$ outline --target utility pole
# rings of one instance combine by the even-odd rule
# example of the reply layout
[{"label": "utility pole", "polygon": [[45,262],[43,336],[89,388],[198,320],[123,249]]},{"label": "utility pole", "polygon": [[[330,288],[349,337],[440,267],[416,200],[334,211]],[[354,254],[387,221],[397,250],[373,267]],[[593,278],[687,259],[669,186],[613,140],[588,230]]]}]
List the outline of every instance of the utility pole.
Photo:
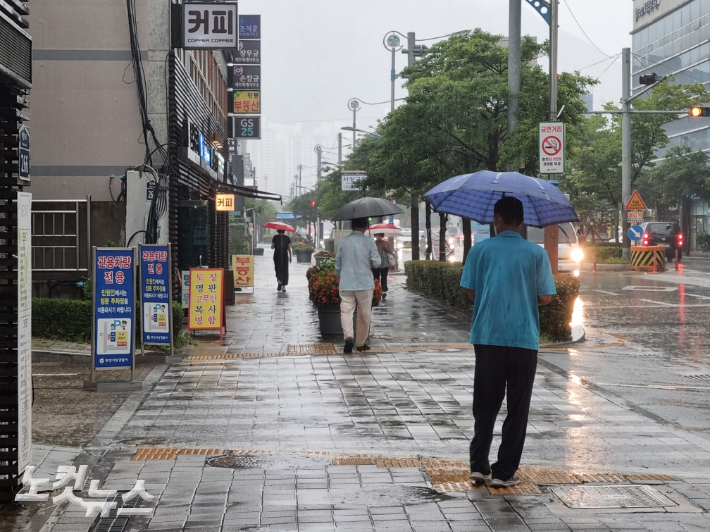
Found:
[{"label": "utility pole", "polygon": [[[521,0],[509,0],[509,20],[508,53],[508,83],[510,94],[508,104],[508,136],[511,136],[517,124],[518,97],[521,87]],[[518,169],[509,165],[508,169],[513,171]]]},{"label": "utility pole", "polygon": [[342,133],[338,133],[338,165],[342,167],[342,149],[343,145],[342,138]]},{"label": "utility pole", "polygon": [[298,168],[298,187],[299,191],[298,195],[300,196],[302,193],[302,173],[303,165],[299,164],[297,168]]},{"label": "utility pole", "polygon": [[[629,112],[631,105],[631,52],[630,48],[622,48],[622,55],[622,170],[622,203],[621,207],[622,225],[622,235],[628,235],[629,224],[628,221],[628,214],[625,207],[631,196],[631,117]],[[624,259],[628,259],[630,255],[630,238],[624,236],[623,241],[622,255]]]},{"label": "utility pole", "polygon": [[[318,213],[316,213],[316,228],[315,248],[318,249],[319,247],[320,241],[323,237],[323,223]],[[322,175],[322,147],[318,144],[315,149],[317,156],[317,184],[321,183]]]},{"label": "utility pole", "polygon": [[322,148],[319,144],[315,147],[315,151],[317,155],[317,183],[321,183],[320,182],[322,178]]},{"label": "utility pole", "polygon": [[[558,96],[557,73],[557,63],[559,43],[558,34],[559,0],[550,0],[550,52],[549,83],[550,87],[549,116],[550,121],[556,121],[558,118]],[[553,225],[545,228],[544,235],[544,246],[547,251],[553,274],[558,274],[558,225]],[[553,174],[548,174],[548,180],[552,179]]]},{"label": "utility pole", "polygon": [[[412,187],[411,194],[411,238],[412,260],[420,260],[419,231],[419,199]],[[415,59],[415,51],[416,41],[415,32],[408,32],[407,36],[408,46],[407,50],[408,60],[408,66],[413,66]]]}]

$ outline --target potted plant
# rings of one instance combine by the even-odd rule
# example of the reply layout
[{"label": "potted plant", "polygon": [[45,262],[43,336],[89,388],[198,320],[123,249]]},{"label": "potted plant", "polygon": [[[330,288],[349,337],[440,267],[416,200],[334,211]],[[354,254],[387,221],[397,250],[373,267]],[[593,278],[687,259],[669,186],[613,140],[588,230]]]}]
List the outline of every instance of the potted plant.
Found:
[{"label": "potted plant", "polygon": [[325,250],[321,250],[317,252],[316,252],[314,256],[317,265],[328,259],[334,258],[336,256],[335,255]]},{"label": "potted plant", "polygon": [[313,247],[312,247],[305,243],[299,242],[292,245],[292,251],[296,254],[297,262],[302,263],[311,263],[311,257],[314,251]]},{"label": "potted plant", "polygon": [[[309,269],[307,273],[309,288],[309,298],[317,306],[320,325],[321,335],[326,336],[343,335],[340,313],[339,283],[334,271],[335,259],[326,259],[321,263]],[[382,291],[379,281],[375,281],[375,288],[373,293],[372,306],[378,306],[382,296]]]}]

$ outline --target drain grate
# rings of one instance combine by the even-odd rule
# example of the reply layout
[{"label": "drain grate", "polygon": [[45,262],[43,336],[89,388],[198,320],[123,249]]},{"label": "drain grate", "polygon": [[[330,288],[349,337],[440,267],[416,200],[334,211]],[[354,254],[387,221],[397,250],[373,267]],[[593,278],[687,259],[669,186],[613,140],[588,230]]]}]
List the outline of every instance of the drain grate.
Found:
[{"label": "drain grate", "polygon": [[673,507],[678,505],[650,486],[634,485],[600,486],[587,486],[555,487],[550,489],[568,508],[583,509],[645,508]]},{"label": "drain grate", "polygon": [[120,497],[128,491],[119,491],[115,497],[108,497],[107,502],[117,502],[117,508],[110,510],[109,514],[105,517],[98,516],[96,521],[90,532],[123,532],[128,523],[130,516],[118,516],[117,513],[118,508],[135,508],[139,499],[138,497],[124,503]]},{"label": "drain grate", "polygon": [[697,380],[710,380],[710,374],[687,374],[682,376],[688,379]]}]

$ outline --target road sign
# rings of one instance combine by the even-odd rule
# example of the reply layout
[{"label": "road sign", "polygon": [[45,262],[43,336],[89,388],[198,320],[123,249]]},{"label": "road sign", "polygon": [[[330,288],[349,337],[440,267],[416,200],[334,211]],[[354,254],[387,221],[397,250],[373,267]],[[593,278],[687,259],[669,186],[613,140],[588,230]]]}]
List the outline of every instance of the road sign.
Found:
[{"label": "road sign", "polygon": [[233,138],[256,139],[260,139],[260,123],[261,117],[257,116],[246,116],[244,117],[232,117],[233,121]]},{"label": "road sign", "polygon": [[638,191],[635,189],[625,207],[626,210],[646,210],[647,208]]},{"label": "road sign", "polygon": [[19,179],[26,181],[30,181],[30,136],[29,129],[25,126],[21,126],[19,133]]},{"label": "road sign", "polygon": [[561,174],[565,172],[565,124],[561,122],[544,122],[539,124],[539,170],[541,174]]},{"label": "road sign", "polygon": [[644,233],[644,231],[642,227],[638,225],[634,225],[634,226],[629,227],[628,232],[627,232],[630,239],[636,241],[641,240],[642,237]]},{"label": "road sign", "polygon": [[631,223],[639,223],[644,221],[643,210],[630,210],[628,211],[627,212],[627,220]]},{"label": "road sign", "polygon": [[346,191],[357,191],[362,190],[355,184],[361,180],[366,179],[367,175],[361,171],[341,171],[341,190]]}]

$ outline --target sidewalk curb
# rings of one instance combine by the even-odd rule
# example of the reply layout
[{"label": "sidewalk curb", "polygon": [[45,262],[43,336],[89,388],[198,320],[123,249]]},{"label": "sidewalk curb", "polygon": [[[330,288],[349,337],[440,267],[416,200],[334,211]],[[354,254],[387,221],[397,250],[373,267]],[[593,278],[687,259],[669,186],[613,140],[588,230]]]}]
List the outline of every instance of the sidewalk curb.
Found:
[{"label": "sidewalk curb", "polygon": [[[572,328],[573,340],[568,342],[542,344],[539,346],[539,350],[550,348],[560,348],[568,346],[572,346],[585,341],[586,339],[586,333],[585,329],[581,326],[577,326]],[[580,334],[579,338],[574,338],[575,332],[577,328],[579,329],[578,334]]]},{"label": "sidewalk curb", "polygon": [[[630,264],[597,264],[597,272],[632,272]],[[581,271],[587,273],[593,273],[593,265],[588,263],[582,263],[581,267]]]}]

